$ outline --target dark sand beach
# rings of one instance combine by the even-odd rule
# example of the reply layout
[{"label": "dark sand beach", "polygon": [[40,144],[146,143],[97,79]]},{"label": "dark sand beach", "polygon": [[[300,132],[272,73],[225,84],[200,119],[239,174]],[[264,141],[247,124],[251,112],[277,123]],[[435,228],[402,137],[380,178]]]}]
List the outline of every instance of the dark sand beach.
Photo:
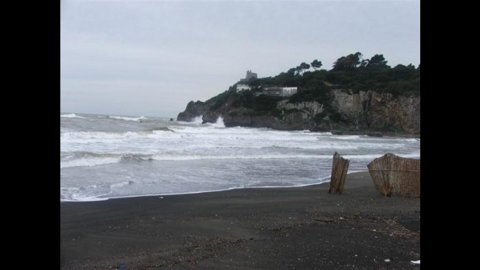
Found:
[{"label": "dark sand beach", "polygon": [[409,262],[420,259],[420,202],[418,198],[383,197],[375,189],[368,172],[348,174],[343,195],[331,195],[327,193],[329,184],[293,188],[247,189],[187,195],[158,196],[118,199],[94,202],[61,202],[61,269],[115,269],[122,262],[129,269],[420,269]]}]

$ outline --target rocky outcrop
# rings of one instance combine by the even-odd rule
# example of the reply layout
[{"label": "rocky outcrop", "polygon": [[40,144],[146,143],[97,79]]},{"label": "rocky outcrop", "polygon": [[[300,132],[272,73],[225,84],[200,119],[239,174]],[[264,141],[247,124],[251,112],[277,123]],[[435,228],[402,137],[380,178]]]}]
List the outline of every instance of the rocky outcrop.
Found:
[{"label": "rocky outcrop", "polygon": [[278,101],[275,108],[270,111],[257,111],[253,108],[238,105],[235,99],[239,97],[232,94],[220,102],[214,99],[204,102],[189,102],[185,111],[178,115],[177,120],[190,121],[194,118],[203,115],[203,122],[215,123],[221,115],[226,126],[264,127],[282,130],[296,130],[309,129],[313,131],[325,131],[352,132],[370,134],[394,133],[399,134],[419,134],[420,128],[420,96],[395,96],[389,93],[380,93],[373,91],[361,91],[357,93],[351,93],[341,90],[332,90],[332,98],[327,105],[316,101],[309,101],[294,103],[290,103],[288,99]]},{"label": "rocky outcrop", "polygon": [[193,121],[194,118],[199,116],[204,115],[209,108],[209,106],[203,102],[199,101],[195,102],[194,101],[190,101],[187,105],[187,106],[184,112],[179,113],[177,117],[177,121],[184,121],[188,122]]},{"label": "rocky outcrop", "polygon": [[261,128],[262,127],[270,128],[280,130],[299,130],[304,128],[305,124],[300,114],[290,114],[284,118],[271,114],[256,115],[250,111],[251,112],[239,113],[229,113],[224,115],[223,119],[225,126],[230,127],[236,126],[255,127]]}]

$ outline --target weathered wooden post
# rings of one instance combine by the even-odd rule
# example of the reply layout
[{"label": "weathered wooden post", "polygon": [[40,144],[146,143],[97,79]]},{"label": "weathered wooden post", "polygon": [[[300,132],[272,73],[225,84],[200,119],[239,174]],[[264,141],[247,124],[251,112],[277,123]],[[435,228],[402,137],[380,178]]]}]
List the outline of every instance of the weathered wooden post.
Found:
[{"label": "weathered wooden post", "polygon": [[333,156],[333,157],[330,186],[328,193],[331,194],[332,192],[340,194],[343,192],[344,186],[345,181],[349,165],[349,160],[343,158],[339,153],[335,152]]},{"label": "weathered wooden post", "polygon": [[420,197],[420,159],[403,158],[390,153],[388,153],[383,156],[374,160],[367,165],[370,174],[376,188],[379,192],[385,196],[390,196],[393,194],[398,194],[402,196]]}]

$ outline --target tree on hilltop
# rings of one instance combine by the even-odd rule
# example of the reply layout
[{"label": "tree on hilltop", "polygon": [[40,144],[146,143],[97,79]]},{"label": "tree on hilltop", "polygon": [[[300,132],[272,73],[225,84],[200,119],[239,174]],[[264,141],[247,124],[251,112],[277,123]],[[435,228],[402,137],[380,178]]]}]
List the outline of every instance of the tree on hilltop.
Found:
[{"label": "tree on hilltop", "polygon": [[368,60],[366,67],[367,68],[389,68],[388,64],[387,66],[387,61],[382,54],[377,54],[373,56]]},{"label": "tree on hilltop", "polygon": [[355,52],[357,53],[346,55],[348,56],[343,56],[337,59],[335,63],[334,62],[333,70],[338,71],[350,71],[354,70],[358,67],[360,66],[361,62],[362,54],[359,52]]},{"label": "tree on hilltop", "polygon": [[316,59],[312,61],[311,66],[316,70],[321,68],[322,64],[322,62],[318,60],[316,60]]},{"label": "tree on hilltop", "polygon": [[308,70],[310,67],[310,65],[305,63],[306,62],[302,62],[299,66],[295,68],[297,72],[297,74],[301,74],[303,70]]}]

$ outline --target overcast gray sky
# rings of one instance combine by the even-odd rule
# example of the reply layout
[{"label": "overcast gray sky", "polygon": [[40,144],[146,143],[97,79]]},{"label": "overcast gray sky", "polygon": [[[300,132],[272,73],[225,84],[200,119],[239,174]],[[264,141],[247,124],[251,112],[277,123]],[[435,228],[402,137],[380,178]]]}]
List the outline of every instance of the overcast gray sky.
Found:
[{"label": "overcast gray sky", "polygon": [[224,91],[245,75],[246,70],[251,69],[260,77],[273,76],[303,62],[309,63],[315,59],[321,60],[325,68],[330,69],[334,61],[341,56],[360,51],[366,59],[377,53],[384,54],[390,65],[413,63],[416,67],[420,60],[420,0],[319,0],[313,1],[297,0],[283,1],[253,0],[196,0],[184,1],[149,0],[61,0],[61,111],[66,112],[157,116],[175,117],[190,100],[205,100]]}]

